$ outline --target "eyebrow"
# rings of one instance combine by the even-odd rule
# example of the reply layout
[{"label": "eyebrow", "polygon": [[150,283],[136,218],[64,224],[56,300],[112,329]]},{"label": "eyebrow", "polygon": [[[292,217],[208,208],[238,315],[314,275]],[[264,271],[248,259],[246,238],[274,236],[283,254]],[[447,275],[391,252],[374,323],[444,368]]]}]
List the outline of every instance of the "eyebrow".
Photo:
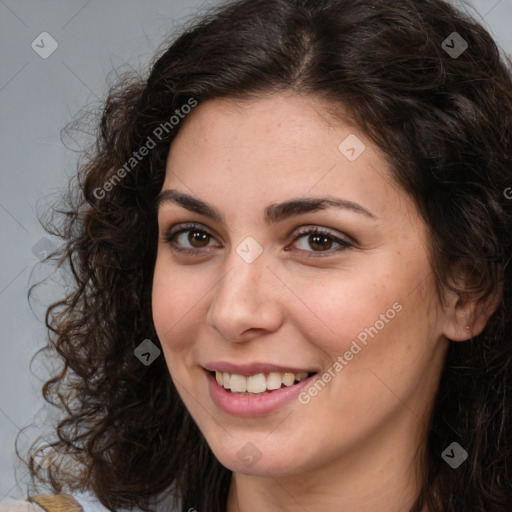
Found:
[{"label": "eyebrow", "polygon": [[[358,204],[350,201],[335,197],[329,196],[321,198],[301,198],[291,199],[281,203],[272,204],[265,208],[264,217],[265,222],[269,224],[275,224],[294,216],[325,209],[331,207],[349,210],[376,220],[376,216]],[[173,189],[168,189],[161,192],[156,199],[156,205],[157,211],[163,205],[167,203],[177,204],[182,207],[190,211],[210,218],[224,224],[224,218],[220,211],[215,207],[197,198]]]}]

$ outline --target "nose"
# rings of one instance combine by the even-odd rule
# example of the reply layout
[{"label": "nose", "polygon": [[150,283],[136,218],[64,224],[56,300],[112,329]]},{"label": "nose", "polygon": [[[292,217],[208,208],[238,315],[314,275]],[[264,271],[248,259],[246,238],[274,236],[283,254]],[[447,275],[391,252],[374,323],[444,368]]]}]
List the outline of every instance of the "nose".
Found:
[{"label": "nose", "polygon": [[274,273],[268,267],[263,255],[251,263],[247,263],[239,255],[234,252],[227,266],[227,272],[217,285],[207,315],[207,322],[214,329],[226,340],[232,342],[241,342],[248,341],[266,332],[273,332],[279,329],[283,321],[283,311],[279,297],[280,293],[281,283]]}]

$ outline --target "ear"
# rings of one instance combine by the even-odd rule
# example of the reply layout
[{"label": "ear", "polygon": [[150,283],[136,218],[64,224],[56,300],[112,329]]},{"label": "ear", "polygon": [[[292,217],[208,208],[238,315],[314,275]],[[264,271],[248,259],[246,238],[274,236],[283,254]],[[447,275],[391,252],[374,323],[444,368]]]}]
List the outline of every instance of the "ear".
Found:
[{"label": "ear", "polygon": [[445,323],[443,334],[449,339],[453,341],[465,341],[475,337],[483,331],[487,324],[489,319],[499,306],[502,296],[502,288],[495,293],[490,295],[484,300],[481,299],[481,295],[476,293],[466,292],[456,293],[450,290],[445,293],[445,305],[444,309],[445,317]]}]

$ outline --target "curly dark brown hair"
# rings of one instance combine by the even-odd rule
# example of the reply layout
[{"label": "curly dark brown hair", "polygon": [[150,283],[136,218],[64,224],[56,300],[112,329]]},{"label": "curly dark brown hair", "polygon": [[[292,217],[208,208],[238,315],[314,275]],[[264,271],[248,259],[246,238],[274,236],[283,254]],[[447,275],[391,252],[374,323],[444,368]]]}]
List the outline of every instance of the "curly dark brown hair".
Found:
[{"label": "curly dark brown hair", "polygon": [[[147,368],[134,355],[134,349],[146,338],[160,346],[152,320],[151,291],[157,244],[156,198],[163,184],[167,154],[181,123],[170,126],[169,117],[195,102],[224,97],[247,99],[282,91],[314,96],[344,108],[359,128],[385,152],[392,166],[395,181],[413,198],[428,228],[432,266],[439,291],[446,286],[462,295],[471,292],[482,301],[496,293],[502,299],[483,332],[469,341],[450,345],[430,425],[426,460],[427,476],[411,512],[420,512],[425,505],[430,512],[510,512],[512,508],[512,279],[510,261],[512,253],[512,92],[511,63],[476,18],[441,0],[236,0],[207,13],[188,27],[155,58],[147,77],[123,76],[111,90],[103,108],[93,155],[82,165],[48,230],[63,239],[59,265],[67,265],[74,282],[71,291],[47,309],[48,344],[43,350],[58,354],[63,366],[43,387],[43,398],[62,412],[51,444],[63,459],[44,470],[27,456],[33,486],[45,482],[54,492],[90,490],[111,510],[136,507],[149,511],[167,491],[180,498],[181,509],[224,512],[232,473],[218,462],[179,397],[162,357]],[[470,458],[455,472],[439,456],[453,439],[454,428]],[[455,31],[468,43],[468,49],[456,57],[443,47],[443,41]],[[155,146],[128,169],[125,165],[151,137]],[[454,277],[466,276],[464,287],[456,288]],[[167,121],[167,128],[157,138],[154,130]]]}]

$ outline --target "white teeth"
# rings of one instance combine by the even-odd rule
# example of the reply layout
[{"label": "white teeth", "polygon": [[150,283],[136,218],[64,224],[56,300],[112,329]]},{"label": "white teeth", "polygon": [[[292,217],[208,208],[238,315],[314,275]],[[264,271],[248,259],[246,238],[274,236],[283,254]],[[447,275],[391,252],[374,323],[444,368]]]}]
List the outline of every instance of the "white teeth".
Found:
[{"label": "white teeth", "polygon": [[226,389],[236,393],[250,393],[257,394],[279,389],[283,386],[292,386],[295,382],[299,382],[307,378],[308,372],[291,373],[289,372],[284,373],[276,372],[271,372],[267,374],[262,373],[254,375],[248,377],[237,374],[230,374],[226,372],[215,372],[215,377],[218,384]]},{"label": "white teeth", "polygon": [[243,376],[235,374],[232,374],[230,380],[230,387],[231,391],[236,392],[246,392],[247,390],[247,378]]},{"label": "white teeth", "polygon": [[267,389],[269,390],[273,390],[281,388],[282,382],[282,374],[277,372],[272,372],[268,374],[267,381]]},{"label": "white teeth", "polygon": [[247,377],[247,391],[253,393],[261,393],[266,391],[267,384],[266,379],[264,374],[258,374],[256,375]]},{"label": "white teeth", "polygon": [[295,380],[295,375],[292,373],[285,373],[282,379],[282,381],[285,386],[292,386]]}]

